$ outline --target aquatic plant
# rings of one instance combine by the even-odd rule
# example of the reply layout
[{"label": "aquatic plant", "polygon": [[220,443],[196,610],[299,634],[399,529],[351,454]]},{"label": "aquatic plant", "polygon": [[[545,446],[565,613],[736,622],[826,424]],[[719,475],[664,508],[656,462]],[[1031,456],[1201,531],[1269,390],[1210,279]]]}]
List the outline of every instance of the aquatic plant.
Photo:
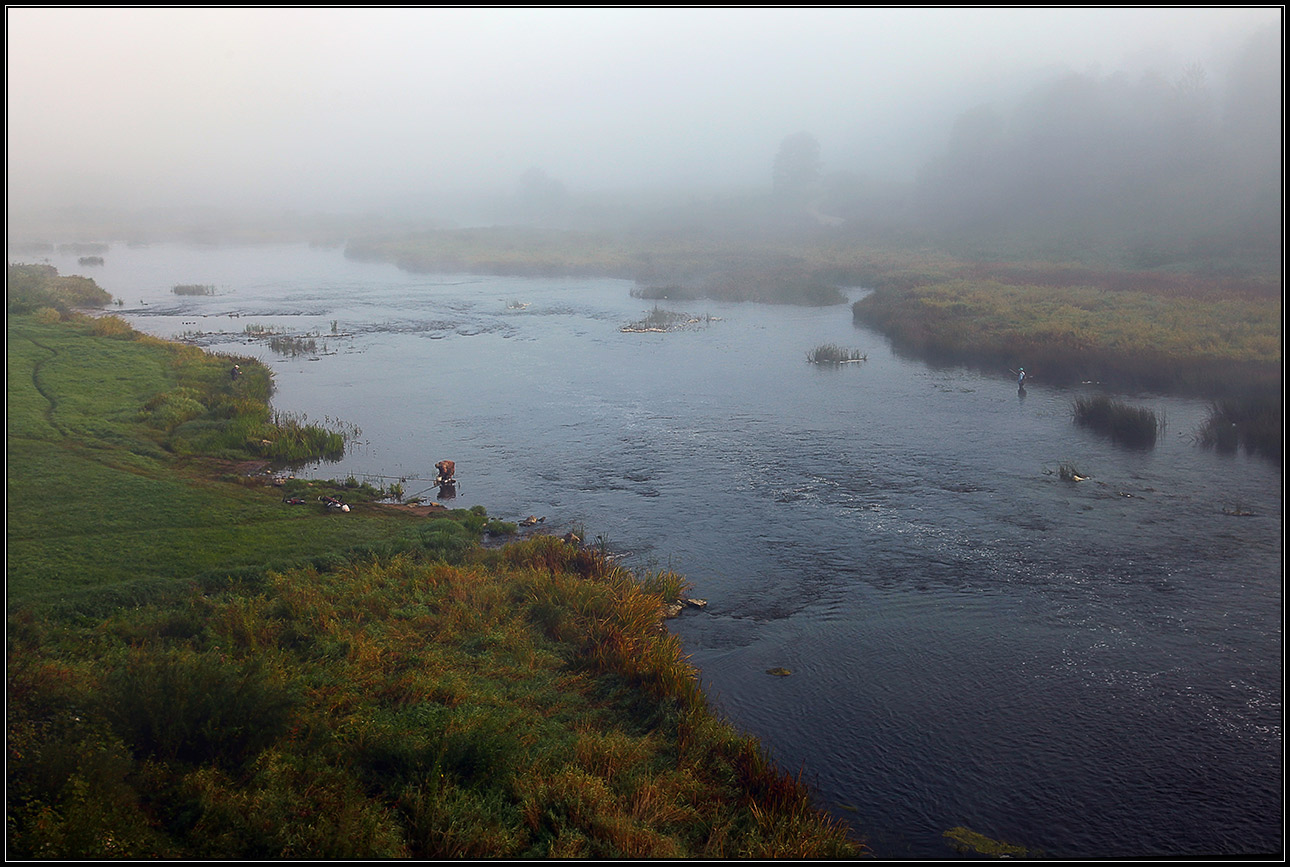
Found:
[{"label": "aquatic plant", "polygon": [[1080,396],[1075,400],[1072,411],[1075,423],[1099,431],[1118,443],[1136,447],[1149,447],[1154,445],[1163,423],[1153,410],[1143,407],[1132,406],[1104,395]]},{"label": "aquatic plant", "polygon": [[1233,452],[1239,447],[1279,464],[1283,462],[1284,452],[1283,425],[1283,404],[1279,395],[1265,395],[1234,399],[1226,399],[1212,403],[1207,417],[1195,434],[1195,439],[1201,446],[1223,452]]},{"label": "aquatic plant", "polygon": [[866,361],[868,355],[857,349],[847,349],[832,343],[826,343],[818,346],[808,352],[807,361],[814,364],[829,365]]},{"label": "aquatic plant", "polygon": [[997,858],[1026,858],[1035,854],[1023,846],[993,839],[963,826],[958,826],[944,832],[943,837],[950,841],[954,849],[961,854],[977,854]]},{"label": "aquatic plant", "polygon": [[177,284],[172,287],[172,293],[179,295],[215,295],[215,286],[208,284]]},{"label": "aquatic plant", "polygon": [[1065,461],[1060,464],[1058,470],[1058,477],[1064,481],[1073,482],[1079,482],[1090,478],[1090,474],[1080,469],[1073,462]]},{"label": "aquatic plant", "polygon": [[275,334],[269,337],[269,346],[272,351],[281,355],[295,357],[303,354],[312,355],[317,352],[317,343],[315,338],[311,336],[301,337]]},{"label": "aquatic plant", "polygon": [[656,305],[645,317],[622,327],[621,331],[630,333],[649,332],[665,332],[697,325],[706,325],[714,321],[710,315],[696,316],[691,314],[665,310]]}]

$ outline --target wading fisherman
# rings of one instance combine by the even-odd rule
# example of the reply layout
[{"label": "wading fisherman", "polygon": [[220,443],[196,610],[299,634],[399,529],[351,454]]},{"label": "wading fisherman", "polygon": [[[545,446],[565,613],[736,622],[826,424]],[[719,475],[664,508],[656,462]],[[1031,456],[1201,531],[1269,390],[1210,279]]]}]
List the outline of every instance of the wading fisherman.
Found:
[{"label": "wading fisherman", "polygon": [[455,485],[456,481],[454,477],[455,469],[455,463],[450,460],[443,460],[435,464],[437,475],[434,481],[435,485],[442,487]]}]

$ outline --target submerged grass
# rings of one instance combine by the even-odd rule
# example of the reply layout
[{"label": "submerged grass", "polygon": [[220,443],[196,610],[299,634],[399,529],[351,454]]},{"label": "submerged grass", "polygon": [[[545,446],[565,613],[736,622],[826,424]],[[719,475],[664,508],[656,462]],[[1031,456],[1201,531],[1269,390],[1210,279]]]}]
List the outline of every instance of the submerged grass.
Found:
[{"label": "submerged grass", "polygon": [[9,321],[9,611],[7,637],[7,851],[16,858],[472,858],[853,857],[866,851],[841,826],[815,810],[803,781],[780,771],[757,743],[714,716],[676,639],[660,627],[662,605],[685,592],[685,580],[671,571],[634,576],[601,551],[542,535],[495,550],[477,544],[490,521],[482,507],[416,519],[375,506],[338,516],[316,506],[286,506],[277,488],[212,481],[213,460],[203,454],[181,459],[164,447],[170,424],[179,430],[231,382],[258,383],[251,373],[233,381],[225,359],[205,365],[158,341],[96,336],[86,324]]}]

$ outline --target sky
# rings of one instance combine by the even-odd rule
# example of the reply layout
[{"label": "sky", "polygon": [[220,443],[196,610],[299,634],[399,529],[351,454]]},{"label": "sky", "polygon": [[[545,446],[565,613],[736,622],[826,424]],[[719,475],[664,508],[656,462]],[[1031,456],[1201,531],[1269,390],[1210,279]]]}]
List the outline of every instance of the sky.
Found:
[{"label": "sky", "polygon": [[1193,62],[1220,79],[1223,55],[1260,26],[1282,26],[1281,7],[1074,9],[471,9],[7,8],[7,206],[205,206],[363,212],[449,193],[505,194],[535,165],[577,193],[695,187],[709,189],[769,185],[774,154],[784,137],[805,130],[820,139],[825,169],[909,178],[959,114],[978,103],[1019,95],[1042,74],[1158,71],[1171,79]]}]

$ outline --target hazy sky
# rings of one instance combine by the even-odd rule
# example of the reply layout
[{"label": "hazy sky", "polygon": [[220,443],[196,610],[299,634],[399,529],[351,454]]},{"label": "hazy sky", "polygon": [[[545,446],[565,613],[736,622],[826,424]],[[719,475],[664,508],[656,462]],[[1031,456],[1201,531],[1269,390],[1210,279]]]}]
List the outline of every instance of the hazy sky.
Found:
[{"label": "hazy sky", "polygon": [[827,168],[906,176],[955,115],[983,99],[1020,92],[1043,70],[1098,72],[1157,70],[1171,79],[1188,63],[1201,62],[1215,79],[1219,56],[1259,26],[1281,23],[1281,7],[1174,9],[545,10],[541,9],[9,9],[7,14],[7,183],[11,207],[35,201],[53,204],[276,206],[310,209],[365,209],[448,190],[511,190],[524,169],[536,164],[575,191],[620,188],[769,184],[771,162],[782,138],[805,129],[819,138]]}]

